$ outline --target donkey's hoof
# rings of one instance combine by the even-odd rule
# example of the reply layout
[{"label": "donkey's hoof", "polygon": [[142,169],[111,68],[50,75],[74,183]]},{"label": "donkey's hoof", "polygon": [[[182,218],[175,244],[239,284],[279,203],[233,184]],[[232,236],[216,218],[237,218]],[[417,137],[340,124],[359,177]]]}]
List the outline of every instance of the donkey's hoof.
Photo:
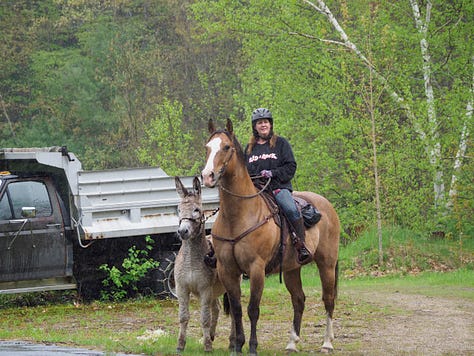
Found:
[{"label": "donkey's hoof", "polygon": [[322,353],[331,353],[335,350],[332,348],[326,347],[322,347],[321,352]]}]

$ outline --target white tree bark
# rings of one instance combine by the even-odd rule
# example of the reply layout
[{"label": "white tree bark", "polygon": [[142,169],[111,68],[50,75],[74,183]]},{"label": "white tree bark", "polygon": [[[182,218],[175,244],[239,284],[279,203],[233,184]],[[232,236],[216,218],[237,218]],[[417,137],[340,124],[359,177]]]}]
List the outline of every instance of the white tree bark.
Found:
[{"label": "white tree bark", "polygon": [[428,143],[428,153],[430,158],[430,162],[435,171],[433,186],[434,190],[434,198],[435,206],[441,206],[445,197],[444,175],[441,165],[441,145],[439,139],[438,126],[438,122],[435,105],[435,101],[432,83],[431,72],[431,57],[429,51],[427,36],[428,29],[431,18],[431,11],[432,5],[430,0],[426,4],[426,12],[424,22],[421,18],[421,15],[417,0],[409,0],[411,5],[416,27],[420,35],[420,48],[423,61],[423,66],[422,66],[427,107],[427,116],[429,125],[430,143]]},{"label": "white tree bark", "polygon": [[466,107],[466,119],[461,132],[461,136],[460,141],[456,155],[454,163],[454,167],[453,172],[451,179],[449,194],[449,198],[447,202],[447,208],[450,209],[453,205],[453,201],[457,194],[456,181],[457,183],[457,176],[462,166],[463,159],[465,155],[467,148],[467,142],[469,135],[469,130],[467,126],[467,122],[471,122],[473,118],[474,104],[474,56],[472,56],[471,61],[473,71],[470,92],[470,97],[468,103]]}]

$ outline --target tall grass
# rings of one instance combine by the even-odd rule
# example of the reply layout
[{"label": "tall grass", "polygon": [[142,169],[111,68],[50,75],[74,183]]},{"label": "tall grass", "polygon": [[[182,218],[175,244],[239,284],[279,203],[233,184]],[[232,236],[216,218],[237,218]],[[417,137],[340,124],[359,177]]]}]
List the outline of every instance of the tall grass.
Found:
[{"label": "tall grass", "polygon": [[341,246],[339,255],[340,259],[340,265],[345,277],[352,278],[367,275],[403,274],[418,273],[425,271],[449,271],[461,268],[473,270],[474,252],[474,238],[466,238],[459,240],[445,238],[441,239],[427,237],[402,228],[394,227],[384,228],[382,235],[382,242],[383,264],[379,265],[378,237],[375,230],[368,231],[355,241],[345,246]]}]

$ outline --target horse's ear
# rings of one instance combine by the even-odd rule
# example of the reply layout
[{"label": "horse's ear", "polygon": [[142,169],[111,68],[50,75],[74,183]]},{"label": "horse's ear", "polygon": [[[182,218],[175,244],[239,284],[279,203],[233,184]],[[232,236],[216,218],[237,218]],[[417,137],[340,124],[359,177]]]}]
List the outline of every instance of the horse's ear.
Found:
[{"label": "horse's ear", "polygon": [[231,134],[233,134],[233,126],[232,122],[228,117],[226,125],[226,130]]},{"label": "horse's ear", "polygon": [[216,130],[215,131],[215,126],[213,120],[211,119],[209,119],[208,126],[208,130],[210,134],[213,134]]},{"label": "horse's ear", "polygon": [[178,195],[182,198],[183,198],[188,195],[188,192],[186,188],[183,184],[178,176],[175,176],[175,184]]},{"label": "horse's ear", "polygon": [[201,195],[201,184],[199,179],[196,175],[193,180],[193,188],[195,192],[196,195]]}]

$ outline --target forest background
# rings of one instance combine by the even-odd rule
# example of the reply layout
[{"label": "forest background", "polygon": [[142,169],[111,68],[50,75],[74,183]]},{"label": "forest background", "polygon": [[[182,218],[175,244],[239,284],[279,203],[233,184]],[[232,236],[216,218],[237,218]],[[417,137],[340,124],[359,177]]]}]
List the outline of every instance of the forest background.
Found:
[{"label": "forest background", "polygon": [[344,227],[343,242],[356,240],[361,232],[377,227],[379,231],[392,226],[410,231],[415,236],[435,236],[453,240],[473,239],[474,233],[474,168],[472,152],[474,89],[474,3],[470,0],[335,1],[277,0],[240,1],[132,0],[4,0],[0,5],[0,147],[66,146],[80,157],[85,169],[144,166],[160,166],[170,175],[198,175],[204,163],[208,119],[215,119],[221,124],[231,117],[240,142],[244,145],[250,136],[250,114],[256,107],[268,107],[273,113],[276,132],[291,141],[298,164],[294,185],[297,190],[311,190],[326,196],[336,207]]}]

